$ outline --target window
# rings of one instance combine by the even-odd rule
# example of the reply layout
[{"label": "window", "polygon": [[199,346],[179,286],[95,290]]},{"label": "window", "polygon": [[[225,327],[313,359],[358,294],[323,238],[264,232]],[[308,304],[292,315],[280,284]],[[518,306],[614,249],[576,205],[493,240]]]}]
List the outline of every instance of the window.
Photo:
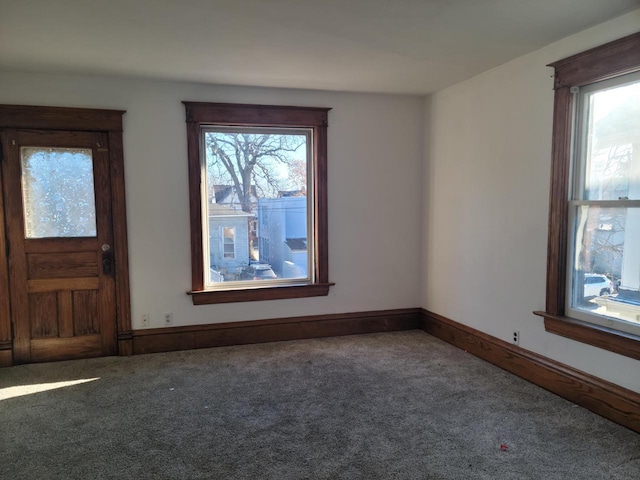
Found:
[{"label": "window", "polygon": [[572,90],[577,105],[574,125],[575,146],[573,158],[573,175],[569,206],[569,246],[567,311],[571,317],[633,333],[640,333],[640,74],[629,74]]},{"label": "window", "polygon": [[76,148],[21,147],[22,185],[26,238],[69,237],[96,237],[96,217],[94,195],[94,179],[92,150]]},{"label": "window", "polygon": [[[327,108],[317,108],[184,102],[186,107],[190,188],[192,264],[192,297],[194,304],[202,304],[303,297],[327,295],[330,285],[328,281],[326,157]],[[306,248],[296,250],[294,255],[288,245],[294,239]]]},{"label": "window", "polygon": [[555,95],[548,254],[546,311],[536,313],[544,317],[546,330],[635,358],[640,359],[640,56],[640,37],[639,33],[554,63],[555,73]]},{"label": "window", "polygon": [[235,257],[235,228],[231,227],[224,227],[223,232],[223,258],[234,259]]}]

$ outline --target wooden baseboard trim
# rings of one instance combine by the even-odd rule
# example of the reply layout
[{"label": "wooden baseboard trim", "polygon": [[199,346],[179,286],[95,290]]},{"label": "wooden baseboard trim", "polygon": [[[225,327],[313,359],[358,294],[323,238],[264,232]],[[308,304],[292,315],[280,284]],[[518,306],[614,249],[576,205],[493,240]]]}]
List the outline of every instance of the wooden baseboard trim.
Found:
[{"label": "wooden baseboard trim", "polygon": [[422,309],[422,329],[426,332],[512,373],[543,388],[569,400],[632,430],[640,433],[640,394],[621,387],[540,355],[534,353],[442,316]]},{"label": "wooden baseboard trim", "polygon": [[118,355],[123,356],[129,356],[133,354],[133,332],[130,330],[126,331],[118,332],[117,338],[118,348]]},{"label": "wooden baseboard trim", "polygon": [[7,367],[13,366],[12,350],[0,350],[0,368]]},{"label": "wooden baseboard trim", "polygon": [[2,341],[0,344],[0,368],[13,366],[13,353],[12,351],[13,345],[11,341]]},{"label": "wooden baseboard trim", "polygon": [[417,329],[421,328],[421,309],[407,309],[323,315],[203,325],[140,330],[133,331],[133,354],[139,354],[257,343],[370,333]]}]

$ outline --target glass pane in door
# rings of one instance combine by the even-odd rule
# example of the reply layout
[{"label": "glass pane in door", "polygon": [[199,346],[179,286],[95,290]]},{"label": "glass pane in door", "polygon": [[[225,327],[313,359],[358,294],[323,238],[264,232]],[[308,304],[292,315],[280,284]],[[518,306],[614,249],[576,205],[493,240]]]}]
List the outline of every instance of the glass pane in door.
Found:
[{"label": "glass pane in door", "polygon": [[23,203],[24,207],[25,231],[26,238],[76,237],[96,237],[96,224],[92,153],[91,149],[35,147],[21,147],[21,154]]}]

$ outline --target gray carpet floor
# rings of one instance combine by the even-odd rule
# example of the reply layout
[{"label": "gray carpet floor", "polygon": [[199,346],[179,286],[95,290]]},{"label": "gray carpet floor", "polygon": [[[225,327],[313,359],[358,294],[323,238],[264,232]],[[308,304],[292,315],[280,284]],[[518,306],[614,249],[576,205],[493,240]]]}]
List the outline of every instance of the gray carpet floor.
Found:
[{"label": "gray carpet floor", "polygon": [[[410,331],[145,355],[19,366],[0,370],[0,392],[10,397],[0,401],[0,478],[5,479],[542,479],[640,479],[640,436],[420,331]],[[96,378],[84,383],[18,396],[7,395],[15,386]]]}]

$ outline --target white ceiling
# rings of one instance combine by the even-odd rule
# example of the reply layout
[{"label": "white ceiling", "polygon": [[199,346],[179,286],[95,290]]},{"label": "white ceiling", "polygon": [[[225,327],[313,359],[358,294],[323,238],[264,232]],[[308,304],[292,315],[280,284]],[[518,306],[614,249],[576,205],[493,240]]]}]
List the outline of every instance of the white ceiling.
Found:
[{"label": "white ceiling", "polygon": [[458,82],[571,34],[640,7],[639,0],[0,0],[0,69],[9,70],[118,75],[228,84],[392,93],[427,94]]}]

